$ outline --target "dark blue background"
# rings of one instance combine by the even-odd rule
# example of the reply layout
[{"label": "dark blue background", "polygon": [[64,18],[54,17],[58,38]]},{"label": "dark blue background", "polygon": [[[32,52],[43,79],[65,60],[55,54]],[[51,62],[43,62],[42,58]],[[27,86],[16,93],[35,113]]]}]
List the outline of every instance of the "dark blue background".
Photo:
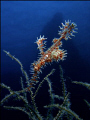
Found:
[{"label": "dark blue background", "polygon": [[[30,64],[35,60],[37,60],[37,57],[39,52],[35,43],[36,39],[41,35],[46,35],[44,36],[48,38],[47,41],[47,47],[45,48],[49,48],[52,43],[52,39],[55,37],[59,37],[58,34],[59,27],[57,26],[61,26],[61,22],[65,23],[65,20],[71,20],[71,21],[76,23],[78,28],[78,32],[72,39],[67,41],[63,40],[63,44],[62,49],[68,50],[67,51],[67,57],[65,61],[61,61],[58,63],[54,62],[51,66],[49,65],[42,70],[42,74],[40,74],[40,81],[50,72],[53,67],[57,70],[55,72],[50,78],[52,82],[54,91],[57,95],[58,94],[62,95],[61,91],[62,91],[60,80],[59,64],[60,66],[61,64],[64,72],[64,76],[66,79],[67,90],[72,94],[70,94],[71,104],[71,109],[81,116],[80,117],[84,119],[85,120],[89,120],[90,118],[90,113],[89,109],[83,100],[83,99],[87,99],[90,103],[90,91],[85,88],[85,87],[78,85],[72,84],[70,79],[77,81],[81,81],[90,83],[90,1],[11,1],[2,1],[1,4],[1,82],[6,83],[4,84],[10,85],[13,90],[19,90],[20,88],[20,77],[22,74],[20,70],[20,66],[13,60],[7,56],[6,55],[3,51],[4,50],[8,51],[22,62],[24,68],[30,76]],[[46,113],[42,106],[43,105],[49,104],[48,93],[48,87],[46,82],[42,87],[36,99],[39,109],[44,116]],[[2,109],[2,120],[17,120],[28,120],[28,117],[21,112],[19,111],[9,110]],[[2,93],[2,97],[4,97],[7,92],[8,91],[3,91]],[[17,107],[16,101],[15,103],[10,100],[12,104],[16,104]],[[5,105],[10,105],[8,101]],[[56,89],[56,87],[60,89],[60,90]]]}]

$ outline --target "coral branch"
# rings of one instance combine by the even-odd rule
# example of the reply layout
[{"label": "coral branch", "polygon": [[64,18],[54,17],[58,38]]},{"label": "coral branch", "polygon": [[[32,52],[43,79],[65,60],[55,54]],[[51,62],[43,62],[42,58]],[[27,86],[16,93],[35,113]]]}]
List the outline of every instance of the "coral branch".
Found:
[{"label": "coral branch", "polygon": [[90,90],[90,84],[85,82],[84,84],[84,82],[72,81],[72,83],[79,84],[84,86],[88,89]]},{"label": "coral branch", "polygon": [[37,94],[44,81],[47,80],[48,77],[54,73],[55,69],[52,69],[50,73],[47,75],[46,76],[40,83],[38,86],[38,88],[37,88],[33,97],[34,97],[34,99]]},{"label": "coral branch", "polygon": [[27,86],[30,86],[30,83],[29,78],[27,73],[23,68],[23,66],[19,59],[18,59],[10,54],[10,53],[4,50],[3,50],[8,56],[12,58],[12,61],[14,59],[20,66],[21,70],[25,77],[27,84]]},{"label": "coral branch", "polygon": [[90,109],[90,103],[86,100],[84,100],[85,102],[88,106]]},{"label": "coral branch", "polygon": [[[61,106],[63,105],[55,104],[50,104],[52,105],[44,106],[45,108],[54,107],[59,109],[62,110],[66,111],[67,113],[72,115],[73,116],[78,120],[84,120],[80,118],[75,112],[68,108]],[[55,118],[54,120],[56,120]]]}]

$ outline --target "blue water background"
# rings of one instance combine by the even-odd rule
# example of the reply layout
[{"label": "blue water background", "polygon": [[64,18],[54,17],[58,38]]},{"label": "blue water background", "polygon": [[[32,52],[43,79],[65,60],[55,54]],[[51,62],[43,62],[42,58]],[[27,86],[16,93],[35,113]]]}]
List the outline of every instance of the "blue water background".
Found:
[{"label": "blue water background", "polygon": [[[20,70],[20,66],[13,60],[7,56],[6,55],[3,51],[4,50],[8,51],[22,62],[23,65],[29,76],[30,78],[30,66],[33,61],[37,59],[39,51],[36,44],[34,43],[39,36],[44,34],[47,39],[47,42],[46,49],[50,47],[51,44],[52,46],[52,39],[55,37],[59,38],[58,34],[59,26],[67,20],[71,20],[71,21],[76,23],[78,28],[78,33],[75,34],[75,37],[72,37],[72,40],[68,40],[68,41],[63,40],[62,50],[63,49],[67,50],[67,57],[65,61],[61,61],[58,63],[54,62],[51,66],[49,65],[42,70],[42,74],[40,74],[40,81],[50,72],[52,68],[56,69],[55,75],[54,73],[50,78],[55,88],[57,88],[56,87],[60,89],[60,91],[56,89],[56,93],[62,95],[60,92],[63,90],[61,89],[59,65],[63,65],[62,66],[64,73],[64,75],[66,79],[67,89],[71,94],[70,97],[72,105],[71,109],[81,116],[84,120],[89,120],[90,118],[89,112],[90,112],[83,99],[87,99],[90,103],[90,91],[83,87],[84,86],[76,85],[71,83],[71,79],[77,81],[81,81],[90,83],[90,1],[11,1],[2,1],[1,4],[1,82],[6,83],[4,84],[10,85],[13,90],[18,90],[21,88],[20,85],[20,76],[22,76],[22,74]],[[7,117],[8,119],[9,120],[24,120],[28,119],[28,117],[20,112],[12,111],[2,110],[2,120],[6,120]],[[38,94],[37,100],[39,108],[43,114],[44,112],[41,106],[44,105],[49,104],[48,100],[44,101],[45,100],[48,93],[48,87],[46,83],[42,86],[42,91]],[[5,90],[2,96],[3,96],[7,93]]]}]

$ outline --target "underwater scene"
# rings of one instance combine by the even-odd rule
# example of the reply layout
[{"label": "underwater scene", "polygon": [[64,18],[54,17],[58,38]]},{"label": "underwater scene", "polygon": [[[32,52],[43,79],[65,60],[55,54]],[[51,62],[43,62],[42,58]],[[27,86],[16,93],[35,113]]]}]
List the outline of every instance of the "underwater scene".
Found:
[{"label": "underwater scene", "polygon": [[1,111],[1,120],[63,120],[90,120],[90,1],[1,1],[1,81],[0,85],[1,91],[1,97],[0,101]]}]

